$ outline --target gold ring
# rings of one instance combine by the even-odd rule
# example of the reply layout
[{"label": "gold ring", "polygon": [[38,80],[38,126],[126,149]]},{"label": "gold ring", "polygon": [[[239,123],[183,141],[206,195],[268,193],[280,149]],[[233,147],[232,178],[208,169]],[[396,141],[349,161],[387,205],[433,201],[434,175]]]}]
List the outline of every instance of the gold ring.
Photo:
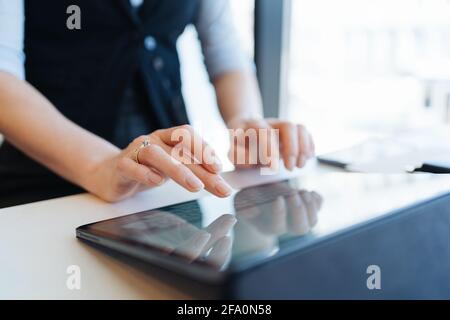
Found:
[{"label": "gold ring", "polygon": [[150,141],[148,140],[144,140],[139,147],[135,149],[133,153],[132,158],[136,163],[140,164],[139,159],[139,154],[141,150],[150,145]]}]

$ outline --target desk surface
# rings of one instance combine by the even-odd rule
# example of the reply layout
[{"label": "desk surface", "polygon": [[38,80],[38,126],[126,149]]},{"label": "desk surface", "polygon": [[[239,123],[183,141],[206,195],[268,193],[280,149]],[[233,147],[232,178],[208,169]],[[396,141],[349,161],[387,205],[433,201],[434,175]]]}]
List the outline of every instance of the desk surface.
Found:
[{"label": "desk surface", "polygon": [[[177,185],[169,182],[163,186],[140,194],[131,199],[115,204],[105,203],[88,194],[79,195],[8,208],[0,210],[0,299],[184,299],[189,298],[185,293],[153,277],[108,256],[78,241],[75,236],[75,228],[88,223],[150,209],[197,198],[202,195],[189,193]],[[293,173],[283,172],[277,176],[261,176],[255,171],[225,173],[224,176],[236,189],[257,183],[270,182],[285,177],[317,171],[313,164],[309,168]],[[78,265],[81,269],[81,290],[68,290],[66,284],[68,275],[66,272],[69,265]]]},{"label": "desk surface", "polygon": [[[149,273],[145,273],[78,241],[75,236],[75,228],[84,224],[190,200],[201,197],[203,193],[195,194],[190,193],[173,183],[169,182],[163,186],[140,194],[131,199],[115,204],[107,204],[88,194],[73,196],[30,204],[0,210],[0,299],[190,299],[186,292],[168,284]],[[303,181],[314,180],[327,181],[331,177],[324,175],[335,169],[319,166],[312,163],[307,168],[291,173],[284,171],[275,176],[261,176],[257,170],[225,173],[224,177],[237,189],[257,184],[272,182],[295,176],[304,176]],[[432,179],[423,176],[424,185],[418,190],[407,188],[409,179],[406,175],[388,178],[404,180],[403,188],[389,191],[391,198],[402,203],[413,199],[419,201],[431,196],[437,191],[450,191],[450,183],[449,176]],[[383,199],[382,203],[387,202],[385,184],[382,183],[387,177],[378,177],[382,180],[375,189],[367,186],[360,191],[367,195],[355,202],[354,207],[360,207],[364,201],[370,198]],[[68,276],[67,269],[71,264],[81,267],[81,290],[69,290],[66,285]],[[337,201],[329,198],[331,207],[343,207]],[[350,187],[348,194],[353,199],[356,195]],[[345,212],[337,214],[341,222]]]}]

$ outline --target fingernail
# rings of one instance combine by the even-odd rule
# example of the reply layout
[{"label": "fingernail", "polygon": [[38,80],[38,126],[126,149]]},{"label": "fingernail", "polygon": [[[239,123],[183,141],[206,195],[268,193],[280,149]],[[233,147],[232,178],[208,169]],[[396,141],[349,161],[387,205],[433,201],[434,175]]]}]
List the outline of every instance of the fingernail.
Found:
[{"label": "fingernail", "polygon": [[299,168],[304,166],[305,164],[306,159],[305,156],[301,155],[303,156],[300,156],[297,163],[297,167],[299,167]]},{"label": "fingernail", "polygon": [[204,184],[197,178],[194,176],[188,176],[185,181],[186,181],[186,184],[194,191],[198,191],[204,188]]},{"label": "fingernail", "polygon": [[228,196],[230,195],[232,191],[230,187],[224,182],[223,181],[219,181],[215,186],[215,190],[220,194],[223,196]]},{"label": "fingernail", "polygon": [[291,171],[293,170],[295,166],[296,158],[293,156],[289,156],[288,158],[287,169]]}]

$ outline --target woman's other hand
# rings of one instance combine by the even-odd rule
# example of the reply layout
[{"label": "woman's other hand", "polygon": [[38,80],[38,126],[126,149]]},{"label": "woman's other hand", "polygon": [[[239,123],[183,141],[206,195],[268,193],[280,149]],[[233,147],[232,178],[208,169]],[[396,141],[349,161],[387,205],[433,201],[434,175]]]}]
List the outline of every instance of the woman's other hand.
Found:
[{"label": "woman's other hand", "polygon": [[[315,152],[315,148],[313,140],[310,134],[304,126],[287,121],[283,121],[278,119],[236,119],[228,123],[228,126],[231,131],[232,145],[229,155],[231,161],[238,168],[247,168],[265,166],[272,166],[273,161],[277,161],[280,156],[283,160],[285,166],[288,170],[292,170],[296,167],[300,168],[306,165],[307,160],[314,156]],[[252,131],[256,133],[257,139],[252,142],[249,133]],[[265,154],[271,159],[264,159]],[[245,139],[240,136],[246,136]]]}]

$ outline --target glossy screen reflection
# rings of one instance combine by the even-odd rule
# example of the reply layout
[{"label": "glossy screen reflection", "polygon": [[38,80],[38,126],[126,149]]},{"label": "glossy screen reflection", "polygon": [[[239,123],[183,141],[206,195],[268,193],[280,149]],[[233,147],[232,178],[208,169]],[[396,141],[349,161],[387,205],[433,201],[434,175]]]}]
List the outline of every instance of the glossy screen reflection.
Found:
[{"label": "glossy screen reflection", "polygon": [[150,249],[148,252],[170,257],[183,263],[198,265],[221,271],[230,269],[234,271],[242,270],[265,261],[309,246],[335,234],[397,210],[450,191],[450,179],[446,176],[418,175],[392,175],[388,176],[372,175],[362,175],[328,174],[323,176],[301,177],[286,181],[251,187],[239,190],[226,200],[210,196],[198,200],[100,222],[87,226],[87,232],[142,249]]}]

